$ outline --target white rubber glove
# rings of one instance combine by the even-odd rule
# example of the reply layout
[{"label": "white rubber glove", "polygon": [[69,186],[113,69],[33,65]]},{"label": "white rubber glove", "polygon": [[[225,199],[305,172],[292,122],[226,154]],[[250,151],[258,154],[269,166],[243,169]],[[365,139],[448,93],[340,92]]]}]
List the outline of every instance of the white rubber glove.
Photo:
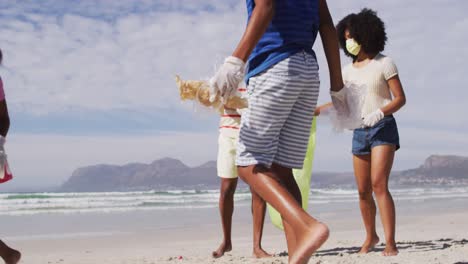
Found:
[{"label": "white rubber glove", "polygon": [[339,115],[344,116],[348,116],[349,114],[349,110],[346,99],[346,91],[344,86],[342,89],[336,92],[335,91],[331,91],[330,93],[333,105]]},{"label": "white rubber glove", "polygon": [[376,124],[381,120],[383,119],[384,115],[384,114],[381,109],[377,109],[377,110],[367,115],[363,120],[363,124],[368,127],[372,127]]},{"label": "white rubber glove", "polygon": [[230,56],[225,59],[224,63],[218,70],[215,75],[211,78],[209,82],[210,86],[210,102],[214,102],[218,93],[220,94],[222,103],[225,103],[236,91],[240,82],[243,80],[245,73],[245,64],[242,60],[234,56]]}]

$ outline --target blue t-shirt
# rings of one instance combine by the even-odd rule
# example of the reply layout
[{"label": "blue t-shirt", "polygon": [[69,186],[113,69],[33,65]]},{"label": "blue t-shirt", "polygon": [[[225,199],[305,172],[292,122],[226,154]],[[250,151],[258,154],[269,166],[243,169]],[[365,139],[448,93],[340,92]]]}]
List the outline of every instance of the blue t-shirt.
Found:
[{"label": "blue t-shirt", "polygon": [[[319,24],[318,0],[275,0],[275,12],[272,20],[266,31],[254,49],[248,60],[248,68],[246,76],[246,82],[251,77],[263,72],[279,62],[302,50],[314,54],[312,48],[318,32]],[[251,16],[255,6],[254,0],[247,0],[248,21],[250,21]]]}]

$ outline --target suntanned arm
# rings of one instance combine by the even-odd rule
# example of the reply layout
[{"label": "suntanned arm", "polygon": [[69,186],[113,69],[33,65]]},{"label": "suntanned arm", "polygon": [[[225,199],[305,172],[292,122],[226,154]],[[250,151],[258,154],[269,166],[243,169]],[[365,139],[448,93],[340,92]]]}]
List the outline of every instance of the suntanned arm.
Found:
[{"label": "suntanned arm", "polygon": [[387,82],[391,92],[393,96],[393,100],[391,102],[381,109],[385,116],[392,114],[398,111],[406,102],[406,97],[402,87],[402,84],[397,74],[395,77],[390,78]]},{"label": "suntanned arm", "polygon": [[329,70],[330,78],[331,91],[338,91],[342,89],[343,85],[343,81],[341,71],[341,67],[338,38],[336,30],[326,2],[326,0],[319,0],[319,11],[320,21],[319,32],[321,37],[324,50],[326,57]]},{"label": "suntanned arm", "polygon": [[234,52],[233,52],[232,56],[239,58],[245,62],[246,62],[251,53],[261,38],[268,27],[273,17],[274,13],[274,8],[275,0],[255,0],[255,6],[248,24],[243,36]]}]

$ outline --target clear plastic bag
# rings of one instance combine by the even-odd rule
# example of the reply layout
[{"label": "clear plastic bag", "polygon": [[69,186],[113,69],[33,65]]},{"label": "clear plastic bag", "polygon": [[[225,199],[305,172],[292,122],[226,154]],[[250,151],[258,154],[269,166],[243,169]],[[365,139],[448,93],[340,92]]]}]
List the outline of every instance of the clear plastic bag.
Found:
[{"label": "clear plastic bag", "polygon": [[[224,105],[221,103],[221,99],[219,95],[217,95],[213,103],[209,101],[210,96],[209,89],[209,84],[207,80],[183,80],[176,74],[176,83],[179,89],[180,96],[181,100],[192,100],[201,105],[210,108],[215,109],[219,111],[223,111],[224,107],[234,109],[240,109],[247,108],[248,106],[247,100],[240,91],[236,91],[236,93],[231,97],[228,100]],[[239,86],[239,88],[246,86],[242,82]]]},{"label": "clear plastic bag", "polygon": [[345,107],[338,112],[333,106],[323,110],[321,114],[330,118],[332,125],[335,131],[339,132],[343,132],[345,130],[353,130],[359,128],[363,126],[361,113],[367,92],[366,86],[358,86],[354,84],[347,84],[343,87],[344,91]]}]

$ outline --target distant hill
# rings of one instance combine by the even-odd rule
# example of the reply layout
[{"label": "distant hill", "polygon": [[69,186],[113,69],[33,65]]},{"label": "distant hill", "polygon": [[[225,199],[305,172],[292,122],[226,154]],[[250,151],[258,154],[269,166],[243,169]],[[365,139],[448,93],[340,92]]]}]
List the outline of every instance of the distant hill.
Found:
[{"label": "distant hill", "polygon": [[432,155],[425,160],[424,164],[417,168],[395,173],[393,181],[400,185],[411,185],[428,184],[433,185],[437,184],[452,185],[468,185],[468,157]]},{"label": "distant hill", "polygon": [[[216,175],[216,162],[211,161],[196,167],[189,167],[177,159],[169,158],[164,158],[148,164],[134,163],[121,166],[113,165],[97,165],[79,168],[75,170],[70,178],[61,186],[60,191],[118,191],[160,189],[197,189],[218,188],[220,180]],[[433,155],[426,159],[423,165],[418,168],[402,171],[393,172],[391,178],[391,184],[395,186],[459,185],[468,185],[468,157],[452,156],[441,156]],[[337,173],[327,172],[314,172],[312,183],[314,187],[332,187],[340,186],[347,187],[354,186],[354,176],[352,172]]]},{"label": "distant hill", "polygon": [[73,172],[71,177],[61,186],[60,191],[106,191],[129,190],[140,190],[170,188],[198,188],[215,185],[217,180],[216,173],[216,162],[208,162],[200,166],[194,167],[189,167],[177,159],[167,158],[154,161],[150,164],[133,163],[121,166],[113,165],[97,165],[79,168]]}]

